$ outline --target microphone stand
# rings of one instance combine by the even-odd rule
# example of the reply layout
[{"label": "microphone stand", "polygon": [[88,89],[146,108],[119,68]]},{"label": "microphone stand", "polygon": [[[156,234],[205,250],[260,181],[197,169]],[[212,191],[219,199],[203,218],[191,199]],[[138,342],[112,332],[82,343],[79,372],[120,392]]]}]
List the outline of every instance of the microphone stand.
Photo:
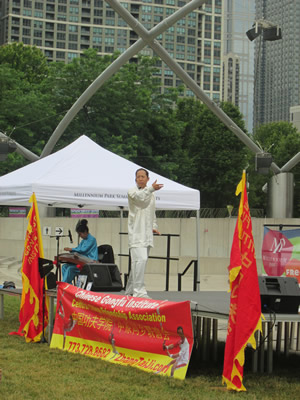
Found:
[{"label": "microphone stand", "polygon": [[[55,237],[57,241],[57,248],[56,263],[57,261],[56,268],[57,266],[56,273],[56,279],[60,281],[61,281],[61,272],[59,258],[59,242],[60,238],[65,237],[70,237],[69,234],[67,235],[56,235],[50,236],[50,238],[54,238]],[[58,277],[58,270],[59,272],[59,280]]]},{"label": "microphone stand", "polygon": [[39,257],[38,261],[39,265],[39,272],[40,276],[43,281],[43,290],[42,311],[42,336],[40,342],[43,343],[47,343],[47,340],[45,336],[45,299],[46,295],[45,288],[45,282],[47,274],[53,269],[53,264],[52,260],[45,259]]}]

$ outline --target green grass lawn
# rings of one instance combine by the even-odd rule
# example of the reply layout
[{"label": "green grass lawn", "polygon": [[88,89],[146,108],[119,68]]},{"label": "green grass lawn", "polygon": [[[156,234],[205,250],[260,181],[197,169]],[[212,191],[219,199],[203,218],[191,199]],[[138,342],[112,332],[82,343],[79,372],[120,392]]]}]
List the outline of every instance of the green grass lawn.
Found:
[{"label": "green grass lawn", "polygon": [[48,343],[26,343],[24,338],[17,336],[11,336],[7,333],[18,330],[19,298],[5,296],[5,319],[0,321],[0,367],[2,371],[2,379],[0,383],[0,399],[7,400],[68,400],[90,399],[117,400],[154,400],[158,399],[171,400],[230,399],[240,398],[250,400],[261,400],[265,399],[282,400],[295,400],[300,398],[300,355],[292,355],[286,360],[277,361],[275,370],[272,375],[262,374],[252,374],[246,364],[243,382],[248,392],[237,393],[227,391],[221,384],[222,362],[217,366],[199,364],[193,355],[186,379],[182,381],[145,372],[129,366],[120,366],[96,359],[55,349],[50,349]]}]

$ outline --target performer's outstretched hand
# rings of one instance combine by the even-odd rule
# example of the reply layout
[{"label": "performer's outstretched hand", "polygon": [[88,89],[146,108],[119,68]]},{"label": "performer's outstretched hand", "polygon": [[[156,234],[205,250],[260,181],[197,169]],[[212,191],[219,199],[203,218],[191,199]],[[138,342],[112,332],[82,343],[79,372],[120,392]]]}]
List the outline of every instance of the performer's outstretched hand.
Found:
[{"label": "performer's outstretched hand", "polygon": [[152,185],[152,187],[156,190],[160,190],[164,185],[163,184],[159,184],[158,185],[157,180],[155,180]]}]

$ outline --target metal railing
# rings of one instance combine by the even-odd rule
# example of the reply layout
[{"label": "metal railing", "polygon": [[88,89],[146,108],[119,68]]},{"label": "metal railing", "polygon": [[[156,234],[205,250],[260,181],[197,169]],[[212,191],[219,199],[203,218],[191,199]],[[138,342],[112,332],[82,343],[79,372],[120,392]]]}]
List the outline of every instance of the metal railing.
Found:
[{"label": "metal railing", "polygon": [[[149,256],[149,259],[155,259],[166,260],[166,277],[165,290],[168,291],[169,289],[170,264],[171,261],[177,261],[180,259],[177,257],[171,257],[171,238],[174,237],[178,237],[181,235],[177,234],[159,234],[161,235],[156,235],[154,236],[161,237],[167,237],[167,253],[165,257],[159,256]],[[126,286],[128,276],[129,276],[131,265],[131,259],[130,254],[118,254],[118,256],[124,257],[129,257],[128,264],[128,273],[124,275],[124,286]],[[120,235],[126,235],[129,233],[124,232],[120,232]]]},{"label": "metal railing", "polygon": [[185,269],[182,273],[178,273],[178,291],[181,291],[182,285],[182,278],[185,274],[190,268],[193,264],[194,269],[193,274],[193,291],[197,291],[197,280],[198,264],[198,260],[191,260],[187,267]]}]

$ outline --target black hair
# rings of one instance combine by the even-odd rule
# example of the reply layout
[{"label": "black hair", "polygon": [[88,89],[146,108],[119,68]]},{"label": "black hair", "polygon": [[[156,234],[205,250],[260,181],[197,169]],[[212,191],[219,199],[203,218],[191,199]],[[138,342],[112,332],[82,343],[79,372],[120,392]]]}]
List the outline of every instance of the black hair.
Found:
[{"label": "black hair", "polygon": [[76,226],[76,232],[78,233],[82,233],[89,232],[88,225],[87,227],[88,221],[85,219],[81,219],[83,220],[79,220]]},{"label": "black hair", "polygon": [[147,177],[149,177],[149,173],[146,169],[142,168],[140,168],[136,170],[135,175],[136,176],[138,175],[136,174],[140,171],[144,171],[146,173]]},{"label": "black hair", "polygon": [[182,330],[182,333],[183,331],[184,333],[183,328],[182,326],[178,326],[177,329],[177,333],[178,331],[178,330]]}]

